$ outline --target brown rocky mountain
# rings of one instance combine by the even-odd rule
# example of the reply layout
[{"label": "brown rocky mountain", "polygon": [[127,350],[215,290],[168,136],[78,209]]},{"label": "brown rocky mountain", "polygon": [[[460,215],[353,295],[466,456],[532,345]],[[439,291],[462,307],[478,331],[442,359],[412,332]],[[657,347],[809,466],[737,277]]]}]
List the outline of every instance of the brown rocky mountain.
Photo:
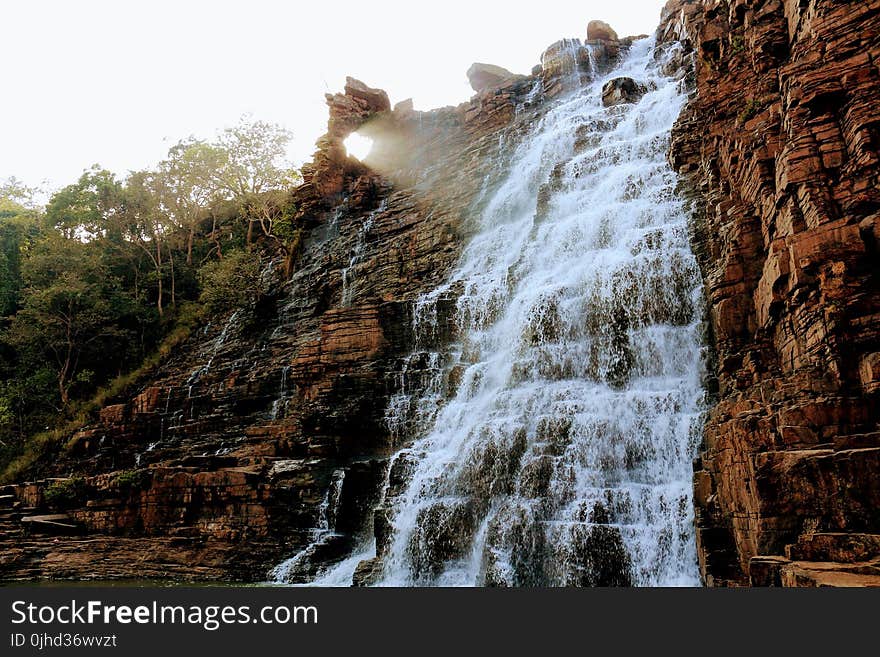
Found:
[{"label": "brown rocky mountain", "polygon": [[711,413],[695,481],[700,566],[709,584],[735,583],[805,585],[878,583],[880,515],[878,369],[880,345],[880,271],[877,250],[880,221],[880,109],[880,77],[875,62],[880,53],[880,2],[773,1],[669,2],[660,28],[664,39],[682,39],[694,62],[696,93],[676,126],[671,158],[695,197],[698,229],[695,239],[710,302],[717,361],[718,401]]},{"label": "brown rocky mountain", "polygon": [[[407,100],[391,108],[387,94],[349,78],[343,93],[327,96],[329,127],[293,196],[303,237],[293,260],[263,272],[271,292],[252,305],[212,321],[178,350],[137,394],[103,409],[98,423],[81,428],[50,462],[39,463],[29,480],[0,488],[0,580],[59,579],[152,579],[260,581],[287,556],[305,554],[292,579],[302,582],[374,536],[383,543],[382,493],[401,473],[387,465],[403,441],[386,421],[386,409],[401,380],[416,389],[429,378],[433,364],[409,357],[415,348],[414,301],[445,282],[477,228],[475,222],[535,124],[573,88],[610,71],[635,43],[599,21],[590,23],[588,49],[569,39],[551,45],[528,77],[480,63],[468,72],[477,95],[460,106],[420,113]],[[880,0],[846,3],[825,0],[670,0],[657,33],[657,60],[690,94],[672,134],[669,158],[691,211],[691,241],[704,281],[711,349],[710,404],[693,478],[698,568],[706,585],[880,585],[880,259],[880,109]],[[652,89],[642,81],[620,76],[608,82],[606,106],[630,105]],[[434,345],[439,349],[454,337],[455,289],[438,301]],[[348,156],[342,143],[354,130],[375,140],[364,164]],[[542,218],[555,182],[549,180],[539,195],[537,216]],[[443,381],[447,398],[458,384],[454,370]],[[366,583],[376,563],[363,563],[358,576]],[[606,553],[618,549],[613,537],[601,546]],[[617,576],[586,583],[627,583]]]}]

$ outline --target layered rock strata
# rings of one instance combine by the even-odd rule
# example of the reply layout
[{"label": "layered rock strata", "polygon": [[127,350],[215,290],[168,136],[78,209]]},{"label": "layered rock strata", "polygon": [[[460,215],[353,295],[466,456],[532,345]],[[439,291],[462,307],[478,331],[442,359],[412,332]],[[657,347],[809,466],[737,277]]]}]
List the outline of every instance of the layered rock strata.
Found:
[{"label": "layered rock strata", "polygon": [[[105,408],[98,422],[79,431],[26,481],[0,488],[0,578],[261,580],[270,566],[310,544],[334,482],[341,482],[333,513],[334,538],[319,557],[332,563],[367,533],[394,440],[383,417],[411,342],[411,302],[444,279],[512,148],[545,103],[608,68],[632,39],[621,39],[605,24],[590,25],[587,43],[566,39],[549,47],[529,77],[482,65],[471,70],[477,95],[459,107],[418,113],[407,100],[392,107],[386,94],[349,78],[344,93],[328,96],[330,125],[293,196],[302,237],[300,250],[265,274],[269,293],[252,306],[215,320],[182,347],[140,391]],[[671,0],[664,9],[657,46],[674,51],[667,68],[694,92],[676,128],[670,157],[694,206],[693,238],[705,278],[710,335],[716,356],[711,368],[714,399],[694,477],[700,568],[707,585],[861,586],[880,583],[880,408],[880,287],[878,283],[880,134],[880,0],[846,3],[823,0]],[[375,140],[365,164],[347,156],[343,140],[354,131]],[[609,102],[632,100],[641,92],[622,83],[609,88]]]},{"label": "layered rock strata", "polygon": [[[502,78],[460,106],[419,113],[408,100],[391,109],[388,95],[349,77],[343,93],[327,96],[330,119],[312,162],[303,168],[304,183],[291,194],[302,245],[288,262],[277,262],[264,274],[267,292],[256,304],[212,321],[178,350],[145,387],[101,410],[99,422],[81,429],[34,469],[31,480],[0,489],[0,579],[181,579],[264,580],[270,567],[308,545],[327,518],[327,495],[334,477],[342,484],[333,508],[333,540],[321,549],[320,562],[337,560],[368,531],[388,454],[396,447],[383,419],[389,395],[395,391],[403,356],[411,352],[411,301],[439,284],[457,258],[471,219],[505,167],[506,158],[539,108],[536,77]],[[366,164],[348,156],[343,142],[354,130],[375,140]]]},{"label": "layered rock strata", "polygon": [[878,401],[880,349],[880,274],[878,252],[880,224],[880,1],[838,2],[831,0],[672,0],[664,10],[658,41],[678,49],[677,62],[686,66],[694,94],[675,129],[671,158],[694,200],[696,245],[706,284],[711,328],[716,350],[717,402],[710,414],[695,479],[700,566],[707,585],[820,585],[880,584],[880,405]]}]

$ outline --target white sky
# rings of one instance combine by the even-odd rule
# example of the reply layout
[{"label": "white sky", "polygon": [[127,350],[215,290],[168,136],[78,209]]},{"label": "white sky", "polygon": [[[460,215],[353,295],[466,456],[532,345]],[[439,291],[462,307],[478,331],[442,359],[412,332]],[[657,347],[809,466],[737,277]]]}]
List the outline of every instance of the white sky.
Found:
[{"label": "white sky", "polygon": [[654,32],[665,0],[543,0],[527,3],[468,0],[432,2],[380,0],[327,0],[310,2],[243,0],[129,2],[125,0],[0,0],[0,85],[0,180],[13,175],[33,186],[45,180],[50,188],[72,183],[84,169],[96,162],[120,174],[157,163],[176,140],[192,135],[209,138],[217,129],[233,124],[244,113],[283,124],[295,133],[291,156],[298,162],[310,159],[315,139],[325,131],[327,114],[323,93],[341,91],[346,74],[387,91],[393,103],[412,97],[418,110],[457,104],[473,95],[464,73],[474,60],[498,65],[527,74],[545,47],[562,37],[585,37],[587,21],[601,18],[623,35]]}]

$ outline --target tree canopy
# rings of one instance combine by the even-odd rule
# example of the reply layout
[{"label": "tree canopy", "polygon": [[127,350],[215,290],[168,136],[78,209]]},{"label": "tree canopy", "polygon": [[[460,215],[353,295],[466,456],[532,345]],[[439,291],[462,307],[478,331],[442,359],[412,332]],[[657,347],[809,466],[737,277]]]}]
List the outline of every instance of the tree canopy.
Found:
[{"label": "tree canopy", "polygon": [[43,208],[35,201],[39,193],[13,178],[0,182],[0,466],[15,456],[33,433],[63,421],[102,386],[144,362],[175,329],[181,305],[204,307],[206,312],[223,312],[233,304],[248,303],[257,293],[261,259],[288,253],[296,233],[290,226],[289,189],[300,182],[300,174],[285,158],[291,134],[276,124],[244,118],[209,141],[191,137],[175,143],[157,166],[119,176],[95,164],[74,182],[54,192]]}]

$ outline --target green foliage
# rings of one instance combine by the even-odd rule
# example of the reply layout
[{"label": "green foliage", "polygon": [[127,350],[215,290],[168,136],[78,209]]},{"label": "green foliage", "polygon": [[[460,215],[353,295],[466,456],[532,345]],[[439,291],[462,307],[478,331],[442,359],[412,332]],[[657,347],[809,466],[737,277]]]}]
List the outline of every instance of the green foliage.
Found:
[{"label": "green foliage", "polygon": [[744,38],[740,35],[735,35],[730,39],[731,51],[732,55],[737,55],[743,52],[745,48],[744,43]]},{"label": "green foliage", "polygon": [[14,408],[14,404],[10,397],[6,395],[4,390],[0,395],[0,427],[6,427],[14,423],[15,419]]},{"label": "green foliage", "polygon": [[65,187],[53,195],[46,209],[46,220],[50,225],[69,237],[81,235],[95,235],[102,234],[107,230],[113,216],[118,212],[122,186],[112,173],[95,165],[91,169],[83,173],[77,182]]},{"label": "green foliage", "polygon": [[169,357],[174,350],[185,342],[205,319],[207,313],[205,307],[195,302],[184,302],[178,306],[177,314],[170,323],[162,339],[153,352],[146,356],[137,368],[115,377],[103,388],[99,389],[93,397],[83,405],[83,411],[93,413],[112,401],[128,392],[150,374]]},{"label": "green foliage", "polygon": [[213,313],[225,312],[259,296],[262,253],[291,255],[298,250],[302,235],[287,191],[302,179],[285,157],[291,134],[276,124],[243,119],[210,140],[184,139],[170,148],[166,158],[155,167],[120,178],[96,165],[52,195],[44,209],[35,202],[38,193],[14,179],[0,182],[0,480],[13,481],[64,451],[76,429],[96,419],[98,409],[125,396],[141,383]]},{"label": "green foliage", "polygon": [[150,481],[150,474],[145,470],[128,470],[118,473],[113,482],[120,490],[128,492],[134,492],[145,488]]},{"label": "green foliage", "polygon": [[209,312],[217,313],[226,311],[253,301],[259,292],[260,257],[252,250],[237,250],[228,253],[220,260],[208,262],[198,272],[201,289],[200,301]]},{"label": "green foliage", "polygon": [[[57,427],[32,435],[15,449],[7,449],[5,458],[0,463],[7,462],[6,466],[0,473],[0,482],[11,482],[17,480],[40,460],[63,449],[69,451],[75,443],[66,441],[75,431],[96,418],[98,411],[112,401],[129,392],[151,374],[169,357],[174,350],[185,342],[205,319],[205,307],[199,304],[188,302],[181,305],[172,325],[154,352],[147,356],[139,367],[116,377],[89,399],[78,404],[69,414],[70,419]],[[43,384],[41,390],[52,389],[52,373],[44,369],[44,374],[48,373],[48,384]]]},{"label": "green foliage", "polygon": [[44,500],[50,506],[60,510],[74,508],[81,505],[85,501],[87,492],[85,481],[80,476],[62,480],[51,483],[44,491]]},{"label": "green foliage", "polygon": [[286,163],[285,156],[292,134],[279,125],[262,121],[249,122],[246,117],[242,117],[237,125],[224,129],[212,146],[221,154],[214,174],[217,185],[241,201],[248,195],[293,186],[301,180],[299,172]]},{"label": "green foliage", "polygon": [[21,204],[19,200],[27,202],[27,193],[8,183],[0,187],[6,189],[6,195],[0,194],[0,316],[5,317],[15,312],[21,289],[21,264],[39,233],[39,217],[38,212]]},{"label": "green foliage", "polygon": [[37,206],[34,200],[39,190],[26,185],[13,176],[1,182],[0,183],[0,212],[1,214],[7,204],[20,208],[24,208],[32,210]]},{"label": "green foliage", "polygon": [[125,326],[124,318],[133,313],[130,302],[108,270],[95,243],[65,238],[56,233],[49,233],[37,246],[22,268],[22,280],[26,287],[22,306],[12,318],[6,337],[9,343],[17,349],[22,364],[35,368],[49,361],[55,367],[60,402],[66,406],[72,388],[77,385],[87,385],[97,371],[106,367],[106,353],[116,353],[125,359],[127,343],[133,338]]},{"label": "green foliage", "polygon": [[751,98],[746,104],[737,117],[737,122],[739,125],[743,125],[749,120],[758,114],[763,108],[765,106],[764,102],[756,98]]}]

